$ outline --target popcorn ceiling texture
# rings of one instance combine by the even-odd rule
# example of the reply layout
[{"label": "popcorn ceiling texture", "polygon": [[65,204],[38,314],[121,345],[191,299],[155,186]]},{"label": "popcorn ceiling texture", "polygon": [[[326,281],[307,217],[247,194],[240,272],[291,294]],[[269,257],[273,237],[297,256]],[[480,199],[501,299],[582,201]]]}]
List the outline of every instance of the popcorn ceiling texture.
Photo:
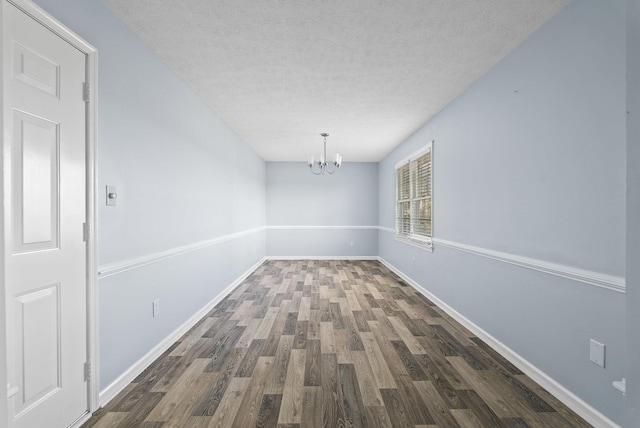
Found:
[{"label": "popcorn ceiling texture", "polygon": [[104,0],[125,23],[266,161],[302,161],[319,154],[322,147],[321,132],[329,132],[328,153],[341,152],[345,162],[380,160],[457,96],[566,4],[569,0],[403,0],[399,1],[343,0],[338,1],[190,0],[160,2],[153,0]]}]

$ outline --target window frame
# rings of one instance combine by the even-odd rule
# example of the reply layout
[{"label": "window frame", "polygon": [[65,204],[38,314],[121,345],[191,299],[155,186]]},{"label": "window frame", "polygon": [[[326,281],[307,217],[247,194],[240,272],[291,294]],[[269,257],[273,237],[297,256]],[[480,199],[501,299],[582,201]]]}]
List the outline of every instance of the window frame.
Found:
[{"label": "window frame", "polygon": [[[433,146],[434,140],[433,140],[418,150],[395,164],[395,202],[394,206],[395,216],[395,231],[394,235],[395,239],[425,249],[429,251],[433,251],[433,185]],[[430,152],[430,173],[429,177],[430,185],[430,197],[416,197],[414,191],[415,187],[414,168],[415,161]],[[408,165],[409,169],[409,233],[400,233],[399,204],[408,202],[406,199],[400,199],[398,172]],[[430,199],[431,207],[431,219],[430,236],[414,233],[414,204],[421,200]]]}]

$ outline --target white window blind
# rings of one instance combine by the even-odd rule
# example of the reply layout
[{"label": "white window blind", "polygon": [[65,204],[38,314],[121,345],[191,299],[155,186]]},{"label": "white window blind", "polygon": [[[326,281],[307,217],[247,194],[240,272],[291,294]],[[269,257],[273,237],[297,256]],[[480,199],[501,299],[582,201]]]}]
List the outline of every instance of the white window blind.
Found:
[{"label": "white window blind", "polygon": [[410,202],[410,166],[408,163],[397,169],[396,173],[397,193],[396,218],[396,230],[398,234],[408,235],[410,232],[411,209]]},{"label": "white window blind", "polygon": [[396,164],[396,237],[432,249],[432,142],[428,145],[408,158]]}]

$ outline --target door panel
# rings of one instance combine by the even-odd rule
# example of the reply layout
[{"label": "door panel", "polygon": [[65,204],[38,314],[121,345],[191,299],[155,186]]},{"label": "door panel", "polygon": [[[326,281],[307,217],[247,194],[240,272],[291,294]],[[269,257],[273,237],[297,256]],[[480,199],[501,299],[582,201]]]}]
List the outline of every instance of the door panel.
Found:
[{"label": "door panel", "polygon": [[19,43],[14,40],[14,50],[13,69],[14,77],[23,81],[52,95],[57,97],[59,92],[59,82],[58,78],[59,72],[59,66],[49,60]]},{"label": "door panel", "polygon": [[45,288],[16,296],[17,309],[15,322],[17,344],[22,346],[16,349],[16,357],[17,371],[25,375],[22,392],[22,397],[16,401],[16,415],[18,416],[39,401],[61,388],[60,358],[61,344],[60,318],[59,283]]},{"label": "door panel", "polygon": [[5,96],[3,110],[5,127],[4,152],[7,156],[3,168],[5,193],[9,202],[5,209],[5,260],[7,323],[8,378],[11,392],[8,403],[11,428],[66,428],[88,411],[88,389],[83,367],[87,359],[87,297],[86,246],[83,235],[83,225],[86,220],[86,105],[83,99],[83,86],[86,70],[86,56],[66,41],[7,1],[3,0],[3,42]]},{"label": "door panel", "polygon": [[58,131],[58,124],[20,111],[14,111],[13,182],[14,231],[13,236],[15,253],[57,248],[59,227],[58,218],[58,181],[59,169],[58,154],[59,150]]}]

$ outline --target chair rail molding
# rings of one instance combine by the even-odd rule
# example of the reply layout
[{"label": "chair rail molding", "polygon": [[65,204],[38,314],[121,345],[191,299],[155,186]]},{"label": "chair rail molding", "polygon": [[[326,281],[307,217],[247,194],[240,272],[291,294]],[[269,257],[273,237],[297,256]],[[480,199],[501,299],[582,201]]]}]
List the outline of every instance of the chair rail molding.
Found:
[{"label": "chair rail molding", "polygon": [[[514,265],[580,282],[586,284],[610,290],[615,292],[624,293],[626,289],[625,278],[584,269],[569,266],[513,254],[488,249],[439,238],[433,238],[434,247],[441,246]],[[391,233],[395,233],[394,229],[380,226],[379,230]]]},{"label": "chair rail molding", "polygon": [[380,226],[370,225],[272,225],[270,226],[266,226],[266,229],[271,230],[378,230]]},{"label": "chair rail molding", "polygon": [[103,278],[164,260],[170,258],[218,244],[252,234],[265,230],[265,226],[259,227],[221,236],[207,240],[198,242],[143,256],[115,262],[103,265],[98,268],[98,277]]}]

